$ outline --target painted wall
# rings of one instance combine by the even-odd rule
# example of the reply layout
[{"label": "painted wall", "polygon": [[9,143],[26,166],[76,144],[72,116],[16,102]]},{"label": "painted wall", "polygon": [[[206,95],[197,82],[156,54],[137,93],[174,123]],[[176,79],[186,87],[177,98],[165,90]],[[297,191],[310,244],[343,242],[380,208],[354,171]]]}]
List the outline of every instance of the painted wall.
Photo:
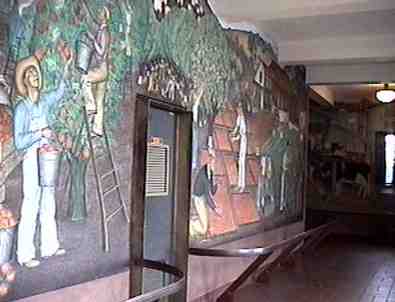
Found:
[{"label": "painted wall", "polygon": [[[238,277],[246,268],[250,264],[256,259],[252,258],[220,258],[191,256],[189,260],[188,291],[188,301],[214,301],[232,281]],[[304,231],[304,222],[300,222],[291,224],[269,231],[268,231],[218,246],[218,248],[231,249],[245,248],[261,246],[266,246],[271,244],[291,237],[303,231]]]},{"label": "painted wall", "polygon": [[[25,262],[37,257],[42,263],[33,269],[16,265],[17,280],[8,300],[48,291],[115,274],[126,269],[128,261],[128,224],[122,211],[112,220],[109,228],[110,253],[103,252],[100,204],[98,200],[95,173],[104,174],[112,168],[110,160],[98,159],[98,171],[93,170],[92,157],[100,154],[108,155],[107,138],[119,173],[120,194],[128,209],[133,196],[128,196],[129,179],[131,110],[130,103],[137,92],[165,99],[192,110],[194,120],[192,153],[191,240],[195,245],[216,243],[266,229],[282,226],[302,219],[307,114],[303,70],[299,68],[280,69],[270,46],[257,35],[244,32],[224,31],[205,1],[157,1],[53,0],[12,1],[0,7],[7,13],[9,28],[8,43],[1,50],[8,59],[5,79],[12,88],[9,105],[1,107],[8,117],[0,132],[5,131],[0,183],[3,188],[5,205],[19,222],[16,261]],[[50,160],[44,158],[41,168],[38,164],[37,153],[51,156],[58,165],[56,184],[44,177],[43,169]],[[49,221],[40,220],[41,232],[26,233],[25,229],[34,230],[36,212]],[[55,253],[59,243],[67,255],[42,259],[42,255]],[[121,204],[116,193],[110,205],[113,210]],[[39,288],[35,282],[38,274],[42,276]],[[102,187],[109,188],[113,184],[107,183]],[[32,253],[32,244],[37,248]]]},{"label": "painted wall", "polygon": [[[376,157],[376,133],[380,132],[389,134],[394,133],[395,127],[395,108],[393,104],[384,104],[373,108],[370,110],[368,116],[369,134],[368,139],[369,153],[369,157],[373,167],[377,168]],[[376,182],[376,177],[373,177],[372,182],[373,186]]]},{"label": "painted wall", "polygon": [[325,108],[316,104],[310,106],[309,167],[308,198],[308,208],[333,210],[337,207],[342,208],[346,208],[350,210],[361,205],[367,206],[367,198],[370,193],[369,182],[372,178],[372,167],[369,156],[368,149],[368,127],[370,127],[370,123],[368,123],[368,114],[365,112],[348,112],[344,110],[336,110],[332,108]]},{"label": "painted wall", "polygon": [[[253,260],[248,258],[238,259],[207,258],[192,256],[189,260],[188,289],[188,301],[214,301],[223,288],[225,287],[243,271]],[[71,287],[24,299],[17,301],[24,302],[30,302],[61,301],[75,299],[79,301],[123,301],[128,298],[129,276],[127,272],[100,279]],[[218,246],[218,248],[241,248],[268,245],[290,237],[304,230],[304,223],[301,222],[281,227],[274,230],[248,237]]]}]

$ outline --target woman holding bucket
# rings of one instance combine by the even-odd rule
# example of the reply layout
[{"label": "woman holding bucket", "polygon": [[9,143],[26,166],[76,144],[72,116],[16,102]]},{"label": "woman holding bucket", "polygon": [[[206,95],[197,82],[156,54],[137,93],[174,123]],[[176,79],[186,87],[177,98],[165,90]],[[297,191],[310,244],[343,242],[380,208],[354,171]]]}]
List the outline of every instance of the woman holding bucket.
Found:
[{"label": "woman holding bucket", "polygon": [[37,51],[33,56],[20,60],[17,64],[15,74],[15,82],[19,101],[15,108],[14,121],[14,137],[16,149],[24,152],[23,167],[23,200],[18,230],[17,259],[20,264],[30,268],[37,267],[40,263],[36,258],[36,252],[34,242],[37,216],[39,216],[41,231],[41,257],[47,257],[65,254],[65,250],[60,248],[57,232],[57,227],[55,219],[56,206],[55,197],[55,188],[53,182],[39,181],[45,171],[40,166],[38,158],[45,148],[55,150],[51,145],[51,140],[54,136],[53,132],[50,130],[48,120],[50,112],[63,98],[66,86],[64,78],[72,60],[72,55],[68,60],[65,67],[65,73],[57,89],[49,93],[41,94],[42,84],[42,77],[40,63],[45,56],[45,51]]},{"label": "woman holding bucket", "polygon": [[92,132],[101,137],[103,134],[104,112],[104,100],[106,89],[106,82],[108,74],[108,70],[109,64],[108,60],[110,41],[111,39],[108,25],[110,18],[110,10],[104,6],[99,16],[99,27],[95,36],[88,31],[87,36],[93,44],[93,54],[89,53],[89,46],[86,42],[80,41],[80,45],[78,62],[79,66],[78,67],[84,74],[82,77],[82,87],[87,111],[87,113],[94,116]]}]

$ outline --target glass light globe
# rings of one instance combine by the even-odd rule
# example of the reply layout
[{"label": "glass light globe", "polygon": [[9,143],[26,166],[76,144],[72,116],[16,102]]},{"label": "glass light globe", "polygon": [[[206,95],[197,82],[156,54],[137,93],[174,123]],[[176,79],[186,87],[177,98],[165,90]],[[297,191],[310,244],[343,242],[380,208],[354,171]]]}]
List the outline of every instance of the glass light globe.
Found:
[{"label": "glass light globe", "polygon": [[379,90],[376,92],[376,96],[377,100],[383,103],[389,103],[395,100],[395,91],[391,89],[388,88],[388,84],[385,84],[384,89]]}]

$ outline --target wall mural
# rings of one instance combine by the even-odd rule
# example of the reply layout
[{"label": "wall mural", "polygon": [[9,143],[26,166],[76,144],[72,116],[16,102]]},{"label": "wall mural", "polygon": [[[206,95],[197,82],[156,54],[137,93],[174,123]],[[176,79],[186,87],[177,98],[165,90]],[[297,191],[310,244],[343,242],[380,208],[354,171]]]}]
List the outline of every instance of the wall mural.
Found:
[{"label": "wall mural", "polygon": [[[369,183],[372,177],[372,169],[368,154],[368,124],[368,116],[366,112],[351,112],[332,109],[324,109],[317,105],[312,105],[310,109],[309,142],[309,165],[307,199],[307,207],[314,209],[321,209],[325,210],[346,208],[352,210],[358,209],[362,204],[367,204],[369,193]],[[384,135],[381,142],[384,143]]]},{"label": "wall mural", "polygon": [[[191,240],[196,243],[219,238],[242,231],[246,225],[278,226],[302,219],[306,108],[303,80],[299,68],[289,68],[288,75],[279,68],[270,45],[252,33],[223,30],[204,0],[80,0],[14,0],[0,3],[1,12],[7,15],[8,41],[0,44],[0,165],[0,265],[0,294],[11,300],[87,281],[125,270],[129,255],[128,228],[130,200],[128,193],[129,160],[128,130],[131,126],[131,100],[137,92],[159,97],[186,107],[193,112],[192,185],[190,230]],[[35,282],[40,275],[40,286]]]},{"label": "wall mural", "polygon": [[[295,69],[289,69],[291,77],[295,78],[291,93],[280,86],[286,73],[279,72],[276,63],[271,64],[275,57],[270,46],[256,35],[229,30],[226,34],[228,39],[227,44],[233,57],[228,74],[232,77],[226,82],[223,97],[219,102],[209,102],[208,106],[201,101],[205,98],[199,94],[192,107],[194,119],[194,129],[192,175],[192,204],[190,226],[190,236],[197,241],[223,237],[241,231],[243,226],[256,223],[263,225],[266,229],[300,219],[302,215],[303,201],[303,161],[305,146],[306,104],[303,98],[304,80],[302,88],[298,83],[300,76],[295,74]],[[285,82],[289,85],[288,77]]]}]

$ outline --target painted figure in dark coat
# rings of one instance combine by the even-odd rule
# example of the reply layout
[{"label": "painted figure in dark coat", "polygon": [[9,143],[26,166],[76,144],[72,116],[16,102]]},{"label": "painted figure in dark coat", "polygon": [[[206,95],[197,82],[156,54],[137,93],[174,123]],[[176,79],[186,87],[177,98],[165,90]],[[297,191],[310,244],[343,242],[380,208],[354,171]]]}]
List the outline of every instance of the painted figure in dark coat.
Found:
[{"label": "painted figure in dark coat", "polygon": [[207,233],[209,225],[209,208],[213,211],[218,215],[220,215],[218,208],[214,200],[214,196],[217,190],[217,185],[214,181],[214,172],[213,170],[215,158],[210,155],[210,160],[208,164],[203,165],[199,170],[195,179],[192,195],[193,206],[196,212],[195,218],[193,216],[190,223],[191,233],[193,235],[204,235]]}]

